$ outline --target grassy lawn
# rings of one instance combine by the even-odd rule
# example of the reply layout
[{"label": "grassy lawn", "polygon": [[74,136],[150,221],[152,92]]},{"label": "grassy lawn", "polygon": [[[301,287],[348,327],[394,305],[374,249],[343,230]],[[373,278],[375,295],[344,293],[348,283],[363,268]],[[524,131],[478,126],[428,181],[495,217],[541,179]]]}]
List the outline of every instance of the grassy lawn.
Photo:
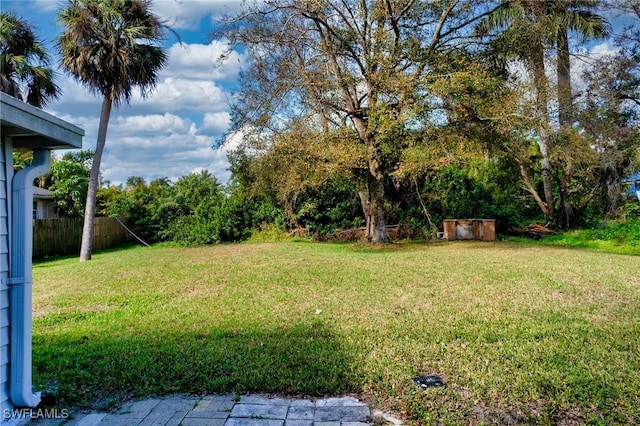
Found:
[{"label": "grassy lawn", "polygon": [[[296,395],[354,394],[411,422],[455,424],[465,423],[640,424],[640,257],[513,243],[475,243],[403,244],[377,249],[341,244],[300,243],[226,245],[198,248],[135,248],[95,255],[91,262],[79,263],[76,257],[34,264],[34,380],[39,389],[50,389],[70,405],[109,408],[127,398],[171,393],[262,392]],[[418,389],[410,380],[416,374],[440,374],[448,384],[446,388]]]}]

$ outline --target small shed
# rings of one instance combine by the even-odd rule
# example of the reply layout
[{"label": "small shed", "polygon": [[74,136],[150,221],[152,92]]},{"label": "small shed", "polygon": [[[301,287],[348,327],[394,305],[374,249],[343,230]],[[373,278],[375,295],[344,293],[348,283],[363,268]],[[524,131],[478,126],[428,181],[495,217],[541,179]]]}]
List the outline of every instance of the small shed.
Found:
[{"label": "small shed", "polygon": [[496,240],[495,228],[495,219],[448,219],[443,221],[444,234],[444,238],[449,241],[458,240],[471,240],[494,241]]},{"label": "small shed", "polygon": [[[34,407],[40,402],[40,394],[32,390],[32,258],[33,180],[49,171],[52,149],[81,148],[84,130],[5,94],[0,94],[0,259],[0,413],[11,413],[11,409]],[[13,169],[12,152],[13,148],[24,148],[33,150],[33,161],[31,165],[14,174]],[[16,423],[20,420],[2,417],[3,424]]]}]

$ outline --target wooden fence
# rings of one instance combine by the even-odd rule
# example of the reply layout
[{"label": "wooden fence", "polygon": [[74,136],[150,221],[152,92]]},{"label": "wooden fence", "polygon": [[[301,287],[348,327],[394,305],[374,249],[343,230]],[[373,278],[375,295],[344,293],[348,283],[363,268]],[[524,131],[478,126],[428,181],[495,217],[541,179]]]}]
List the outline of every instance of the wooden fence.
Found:
[{"label": "wooden fence", "polygon": [[[38,219],[33,221],[33,257],[37,259],[49,256],[71,254],[79,254],[81,243],[83,223],[83,218],[61,218],[59,219]],[[114,217],[96,217],[94,224],[93,250],[98,250],[110,248],[131,240],[131,236]]]}]

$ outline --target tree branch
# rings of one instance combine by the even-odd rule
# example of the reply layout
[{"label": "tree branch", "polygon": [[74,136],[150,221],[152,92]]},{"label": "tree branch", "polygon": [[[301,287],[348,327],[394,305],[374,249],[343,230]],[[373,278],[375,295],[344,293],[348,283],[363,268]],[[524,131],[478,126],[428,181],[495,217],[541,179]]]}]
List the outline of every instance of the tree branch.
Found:
[{"label": "tree branch", "polygon": [[436,46],[441,39],[441,32],[445,22],[457,4],[458,4],[459,0],[453,0],[448,7],[444,9],[439,19],[430,44],[428,48],[428,52],[433,52]]}]

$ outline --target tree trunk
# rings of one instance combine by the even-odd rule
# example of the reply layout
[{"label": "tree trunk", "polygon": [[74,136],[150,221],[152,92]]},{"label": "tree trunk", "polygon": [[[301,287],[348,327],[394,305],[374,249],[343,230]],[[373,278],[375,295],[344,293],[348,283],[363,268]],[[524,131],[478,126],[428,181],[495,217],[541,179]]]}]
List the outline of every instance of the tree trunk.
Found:
[{"label": "tree trunk", "polygon": [[570,203],[568,186],[566,184],[570,179],[570,177],[563,177],[559,179],[558,185],[560,190],[559,193],[560,200],[559,201],[560,206],[562,206],[562,212],[557,212],[559,213],[556,219],[557,226],[561,229],[570,229],[573,225],[573,220],[575,215],[573,208]]},{"label": "tree trunk", "polygon": [[387,243],[391,241],[386,231],[386,225],[384,217],[384,186],[382,181],[371,178],[366,186],[359,191],[359,194],[366,222],[366,230],[365,237],[369,243]]},{"label": "tree trunk", "polygon": [[368,154],[369,172],[367,175],[367,180],[366,187],[362,188],[359,192],[366,224],[366,230],[365,237],[369,243],[387,243],[391,241],[386,231],[386,224],[384,216],[384,203],[385,199],[384,182],[384,176],[379,158],[379,154],[374,140],[370,139],[367,141],[368,147]]},{"label": "tree trunk", "polygon": [[[573,124],[572,88],[571,84],[570,67],[570,59],[568,39],[568,32],[566,22],[562,21],[557,34],[557,63],[556,67],[557,83],[558,113],[558,118],[561,132],[565,129],[570,129]],[[564,228],[569,230],[573,225],[574,211],[570,204],[569,195],[567,188],[567,183],[570,179],[570,172],[559,181],[561,204],[563,210]]]},{"label": "tree trunk", "polygon": [[539,146],[541,154],[541,162],[543,186],[545,201],[547,207],[545,215],[546,220],[550,222],[553,221],[555,212],[554,205],[553,189],[552,184],[551,166],[549,150],[550,140],[550,135],[545,123],[540,123],[539,140]]},{"label": "tree trunk", "polygon": [[374,136],[369,133],[368,128],[368,120],[361,118],[352,118],[354,125],[362,141],[366,144],[368,153],[368,170],[366,182],[358,191],[363,211],[365,217],[366,229],[365,237],[368,242],[375,243],[387,243],[391,241],[386,232],[386,225],[384,215],[384,203],[385,199],[383,166],[380,157],[380,153]]},{"label": "tree trunk", "polygon": [[285,213],[289,221],[290,227],[293,230],[297,230],[302,228],[297,220],[293,207],[296,197],[297,199],[297,194],[293,194],[292,197],[293,198],[292,202],[289,202],[289,196],[287,195],[284,196],[284,203]]},{"label": "tree trunk", "polygon": [[547,206],[542,199],[538,193],[538,192],[532,183],[526,170],[524,166],[521,161],[516,160],[519,165],[519,169],[525,185],[525,187],[529,193],[533,196],[538,206],[547,218],[548,213],[547,210]]},{"label": "tree trunk", "polygon": [[545,215],[546,220],[550,222],[554,219],[554,202],[552,184],[550,153],[551,138],[549,128],[549,119],[547,101],[548,100],[547,93],[548,88],[544,62],[544,50],[541,44],[540,44],[534,48],[534,53],[531,58],[531,62],[536,93],[536,105],[539,121],[539,133],[538,143],[541,155],[541,162],[543,186],[545,201],[547,207]]},{"label": "tree trunk", "polygon": [[607,209],[604,220],[606,222],[614,218],[619,204],[622,191],[619,183],[613,180],[611,184],[607,184]]},{"label": "tree trunk", "polygon": [[572,90],[570,72],[570,59],[568,39],[566,24],[565,22],[558,30],[557,39],[557,84],[559,116],[559,123],[561,128],[572,126],[573,122]]},{"label": "tree trunk", "polygon": [[93,159],[88,188],[85,209],[83,229],[80,256],[80,261],[84,261],[91,260],[92,252],[92,246],[94,231],[94,225],[96,205],[96,196],[99,183],[99,179],[101,160],[106,140],[107,129],[112,106],[111,96],[105,96],[102,104],[99,127],[95,151]]}]

